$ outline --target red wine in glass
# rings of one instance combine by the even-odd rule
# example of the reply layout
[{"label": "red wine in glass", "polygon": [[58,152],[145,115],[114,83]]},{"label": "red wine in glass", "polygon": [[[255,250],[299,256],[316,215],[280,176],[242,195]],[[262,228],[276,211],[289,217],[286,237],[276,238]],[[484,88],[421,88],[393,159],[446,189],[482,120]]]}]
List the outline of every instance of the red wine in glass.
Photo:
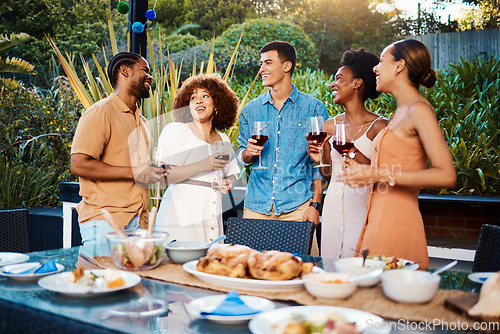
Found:
[{"label": "red wine in glass", "polygon": [[255,145],[260,146],[264,146],[268,139],[268,135],[252,135],[251,138],[256,140],[257,142],[256,141]]},{"label": "red wine in glass", "polygon": [[333,146],[341,155],[346,156],[347,156],[348,152],[354,147],[354,143],[352,142],[343,142],[335,140],[333,142]]},{"label": "red wine in glass", "polygon": [[[263,147],[264,145],[268,140],[268,129],[269,125],[268,122],[262,121],[254,121],[251,136],[252,139],[256,140],[256,141],[255,145]],[[258,166],[254,166],[251,168],[256,169],[267,169],[267,167],[263,166],[262,165],[262,152],[259,152],[259,162]]]},{"label": "red wine in glass", "polygon": [[319,132],[317,133],[309,132],[309,139],[312,141],[316,141],[318,146],[322,146],[321,145],[326,137],[327,136],[327,132]]}]

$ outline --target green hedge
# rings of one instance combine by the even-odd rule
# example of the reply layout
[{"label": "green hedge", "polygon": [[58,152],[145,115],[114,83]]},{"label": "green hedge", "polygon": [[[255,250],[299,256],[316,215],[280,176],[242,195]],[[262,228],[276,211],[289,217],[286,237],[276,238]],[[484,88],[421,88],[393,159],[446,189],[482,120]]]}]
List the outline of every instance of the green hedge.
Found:
[{"label": "green hedge", "polygon": [[[239,81],[243,81],[247,78],[255,76],[259,68],[260,54],[260,48],[267,43],[274,40],[282,40],[290,42],[296,48],[297,54],[296,69],[314,68],[318,67],[319,62],[314,43],[303,29],[295,24],[275,19],[253,19],[241,24],[233,25],[214,41],[214,58],[219,72],[224,73],[227,65],[230,61],[232,55],[243,30],[245,31],[239,48],[237,61],[234,67],[232,75]],[[202,45],[196,46],[170,55],[176,64],[182,64],[181,74],[184,79],[192,73],[194,54],[196,54],[196,61],[199,67],[202,61],[207,63],[211,47],[210,41]]]}]

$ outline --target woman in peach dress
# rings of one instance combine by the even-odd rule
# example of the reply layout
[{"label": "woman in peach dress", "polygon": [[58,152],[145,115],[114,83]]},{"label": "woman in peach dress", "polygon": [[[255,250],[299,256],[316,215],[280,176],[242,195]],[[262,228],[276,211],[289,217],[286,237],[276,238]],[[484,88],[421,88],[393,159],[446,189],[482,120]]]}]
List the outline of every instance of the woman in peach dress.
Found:
[{"label": "woman in peach dress", "polygon": [[[426,268],[429,264],[424,226],[418,205],[419,188],[453,187],[456,181],[456,174],[451,155],[443,136],[432,107],[420,93],[419,86],[432,87],[437,79],[435,73],[431,68],[430,53],[425,45],[415,40],[405,40],[396,42],[386,47],[381,54],[379,64],[374,67],[377,80],[377,91],[391,94],[396,98],[397,108],[387,127],[378,134],[374,141],[375,146],[371,166],[359,165],[350,159],[346,163],[347,170],[337,179],[353,186],[361,186],[372,183],[372,191],[367,198],[368,206],[367,217],[356,250],[368,248],[371,255],[395,256],[420,263],[420,268]],[[431,167],[426,168],[429,160]]]}]

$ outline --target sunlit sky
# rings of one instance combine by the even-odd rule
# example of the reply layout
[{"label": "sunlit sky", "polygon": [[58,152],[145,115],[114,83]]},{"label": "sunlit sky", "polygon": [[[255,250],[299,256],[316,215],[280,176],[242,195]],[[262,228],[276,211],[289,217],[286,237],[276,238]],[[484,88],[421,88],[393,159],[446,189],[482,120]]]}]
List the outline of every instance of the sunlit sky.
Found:
[{"label": "sunlit sky", "polygon": [[[395,1],[397,8],[408,12],[408,15],[415,18],[417,17],[418,9],[418,3],[421,3],[421,10],[432,11],[433,9],[433,0],[397,0]],[[462,9],[470,9],[474,7],[464,4],[459,0],[457,0],[453,3],[447,4],[444,8],[440,8],[435,10],[436,14],[440,16],[443,22],[448,21],[448,16],[450,16],[451,20],[457,19],[461,14]]]}]

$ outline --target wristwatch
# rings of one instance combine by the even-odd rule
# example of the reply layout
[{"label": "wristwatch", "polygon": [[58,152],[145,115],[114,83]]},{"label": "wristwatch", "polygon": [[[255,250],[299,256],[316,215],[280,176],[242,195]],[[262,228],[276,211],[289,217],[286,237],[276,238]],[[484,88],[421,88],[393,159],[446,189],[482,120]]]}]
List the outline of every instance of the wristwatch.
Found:
[{"label": "wristwatch", "polygon": [[310,202],[309,206],[312,207],[313,207],[319,211],[321,208],[321,203],[319,202]]}]

